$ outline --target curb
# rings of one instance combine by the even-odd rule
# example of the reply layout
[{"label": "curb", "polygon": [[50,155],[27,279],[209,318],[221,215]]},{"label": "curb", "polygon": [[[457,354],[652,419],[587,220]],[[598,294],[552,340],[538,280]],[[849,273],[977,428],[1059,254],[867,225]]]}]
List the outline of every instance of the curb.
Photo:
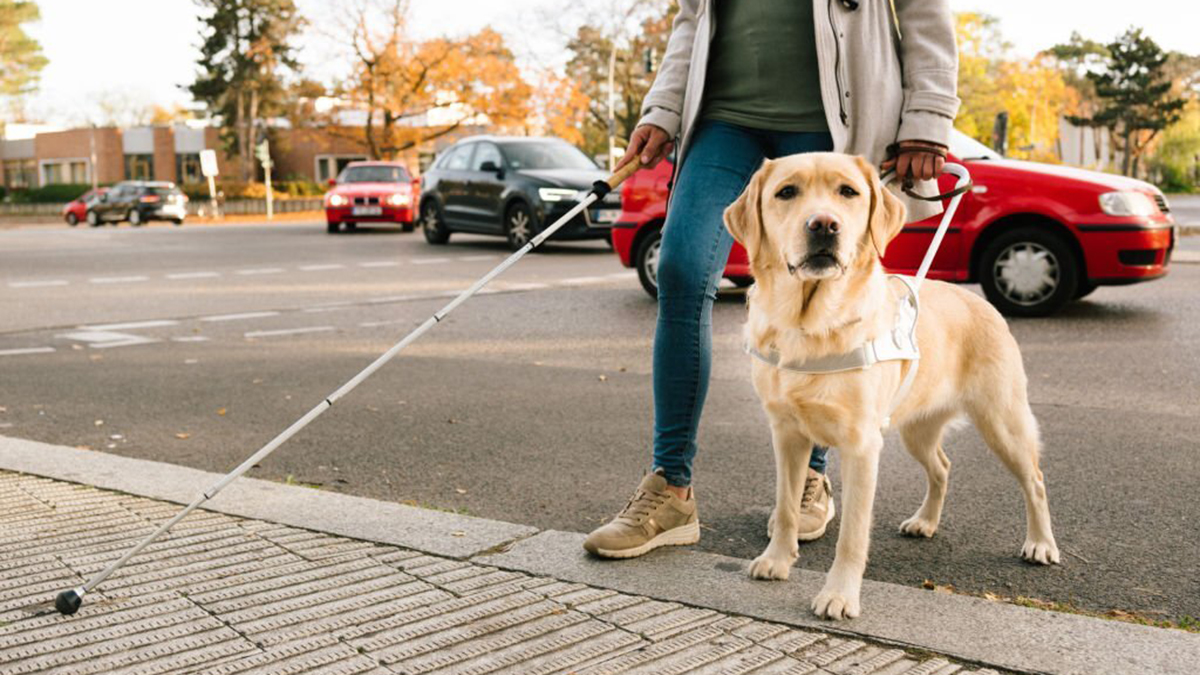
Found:
[{"label": "curb", "polygon": [[[581,552],[582,534],[552,531],[271,482],[243,477],[203,507],[207,510],[388,544],[505,569],[546,576],[836,634],[946,654],[957,659],[1020,672],[1064,675],[1192,674],[1200,657],[1200,635],[1034,609],[867,580],[863,585],[864,616],[844,624],[817,620],[808,610],[808,601],[824,583],[822,573],[794,568],[788,582],[768,583],[751,581],[744,573],[746,560],[680,549],[659,551],[642,558],[617,562],[594,559]],[[0,436],[0,468],[183,504],[221,475],[174,465]]]}]

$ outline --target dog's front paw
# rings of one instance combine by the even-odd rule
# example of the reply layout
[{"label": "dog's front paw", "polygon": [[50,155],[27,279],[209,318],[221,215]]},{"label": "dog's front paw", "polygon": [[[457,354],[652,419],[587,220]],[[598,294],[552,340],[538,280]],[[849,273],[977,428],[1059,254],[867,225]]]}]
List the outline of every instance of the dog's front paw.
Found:
[{"label": "dog's front paw", "polygon": [[792,563],[788,560],[777,558],[765,552],[752,561],[749,567],[749,574],[753,579],[770,580],[788,580]]},{"label": "dog's front paw", "polygon": [[1055,541],[1051,540],[1040,542],[1032,540],[1026,540],[1021,551],[1021,557],[1028,562],[1036,564],[1048,565],[1060,563],[1060,554]]},{"label": "dog's front paw", "polygon": [[932,537],[936,532],[938,528],[938,524],[927,519],[923,518],[918,515],[915,515],[901,523],[899,530],[901,534],[914,537]]},{"label": "dog's front paw", "polygon": [[776,509],[772,509],[768,520],[767,529],[767,536],[769,540],[773,534],[775,526],[776,516]]},{"label": "dog's front paw", "polygon": [[817,617],[834,620],[842,620],[856,618],[860,613],[860,604],[858,592],[851,593],[844,590],[831,589],[826,587],[812,600],[812,608]]}]

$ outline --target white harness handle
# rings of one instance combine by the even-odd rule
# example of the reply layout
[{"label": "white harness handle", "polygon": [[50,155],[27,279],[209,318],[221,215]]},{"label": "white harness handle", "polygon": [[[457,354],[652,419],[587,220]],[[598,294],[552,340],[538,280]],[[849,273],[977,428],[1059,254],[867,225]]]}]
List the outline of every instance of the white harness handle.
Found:
[{"label": "white harness handle", "polygon": [[[772,350],[765,355],[747,342],[744,349],[750,355],[776,368],[806,374],[817,374],[863,370],[883,361],[912,361],[898,389],[883,423],[883,428],[890,426],[891,416],[904,400],[917,374],[920,356],[916,331],[920,309],[919,288],[926,277],[964,194],[960,192],[950,200],[923,260],[915,276],[888,275],[904,284],[907,295],[898,302],[896,324],[891,332],[872,340],[845,354],[833,355],[797,362],[784,362],[779,353]],[[963,165],[947,163],[944,167],[944,172],[958,177],[954,190],[962,189],[970,182],[970,174]]]}]

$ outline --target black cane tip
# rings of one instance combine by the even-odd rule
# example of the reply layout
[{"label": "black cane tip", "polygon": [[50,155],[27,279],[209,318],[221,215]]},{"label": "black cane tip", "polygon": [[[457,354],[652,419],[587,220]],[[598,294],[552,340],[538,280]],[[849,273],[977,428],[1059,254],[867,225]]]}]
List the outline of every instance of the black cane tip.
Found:
[{"label": "black cane tip", "polygon": [[77,612],[82,603],[82,597],[74,590],[66,590],[58,594],[55,601],[55,607],[60,614],[65,615],[71,615]]}]

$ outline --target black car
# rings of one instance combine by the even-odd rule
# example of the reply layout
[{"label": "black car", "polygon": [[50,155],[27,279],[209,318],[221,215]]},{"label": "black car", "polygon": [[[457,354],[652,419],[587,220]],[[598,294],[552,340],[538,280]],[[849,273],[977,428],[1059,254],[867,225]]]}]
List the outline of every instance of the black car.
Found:
[{"label": "black car", "polygon": [[[426,240],[432,244],[445,244],[453,231],[505,236],[513,250],[519,248],[578,203],[597,180],[604,179],[608,175],[582,152],[562,139],[548,138],[475,136],[460,141],[443,151],[423,176],[419,216]],[[621,209],[620,191],[613,192],[571,221],[554,235],[553,239],[607,239]]]},{"label": "black car", "polygon": [[107,222],[116,223],[127,221],[136,227],[153,220],[167,220],[181,226],[186,216],[186,197],[173,182],[127,181],[117,184],[89,203],[86,218],[90,226],[97,227]]}]

